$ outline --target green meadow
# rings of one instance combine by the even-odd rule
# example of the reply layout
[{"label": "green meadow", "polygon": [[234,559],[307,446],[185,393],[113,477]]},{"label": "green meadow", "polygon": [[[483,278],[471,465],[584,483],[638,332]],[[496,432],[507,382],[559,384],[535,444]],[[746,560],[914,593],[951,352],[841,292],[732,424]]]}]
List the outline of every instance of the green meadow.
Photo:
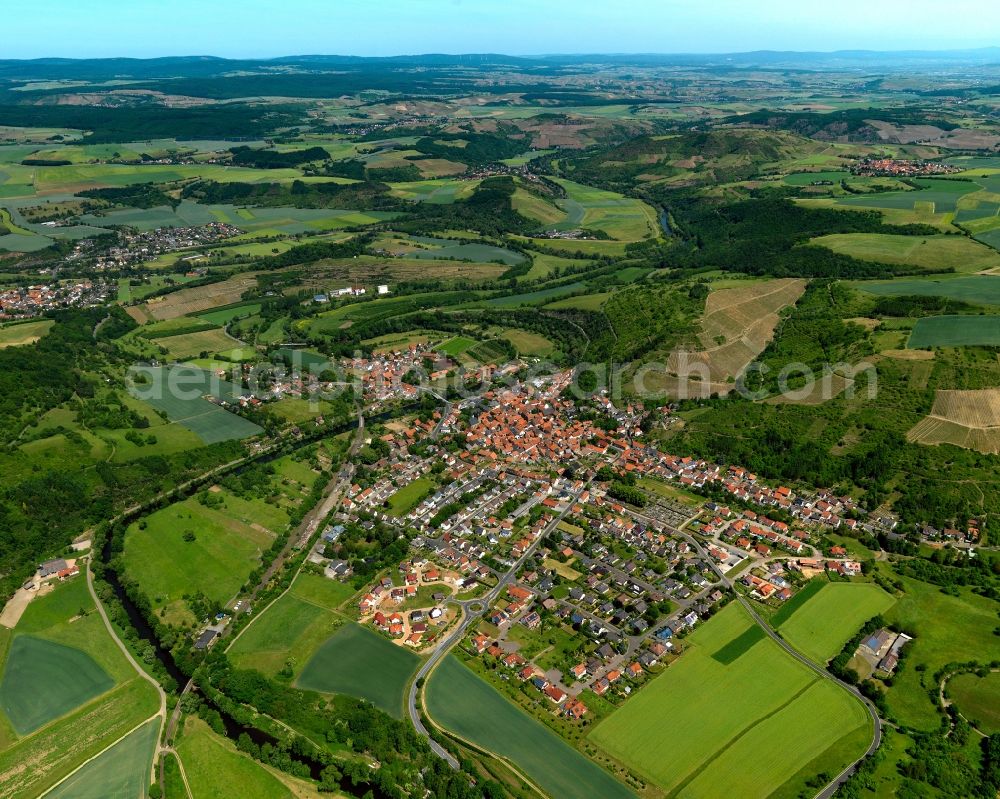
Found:
[{"label": "green meadow", "polygon": [[155,719],[148,722],[86,764],[46,795],[47,799],[124,799],[128,797],[145,796],[150,783],[150,773],[160,729],[160,721]]},{"label": "green meadow", "polygon": [[297,687],[323,693],[340,693],[364,699],[397,718],[403,717],[404,692],[419,663],[418,656],[367,628],[358,624],[350,623],[343,626],[320,647],[306,664],[296,682]]},{"label": "green meadow", "polygon": [[290,662],[297,675],[309,659],[345,620],[336,613],[337,608],[353,595],[354,589],[348,584],[337,582],[315,574],[304,572],[297,577],[288,592],[262,611],[235,641],[229,650],[229,656],[236,665],[242,668],[253,668],[273,677]]},{"label": "green meadow", "polygon": [[126,533],[123,554],[126,574],[138,582],[158,612],[162,610],[167,620],[197,622],[186,597],[201,594],[215,605],[221,606],[234,596],[260,562],[261,555],[289,522],[285,512],[260,500],[246,501],[224,490],[212,496],[222,499],[224,504],[218,508],[205,506],[193,497],[163,508],[129,527]]},{"label": "green meadow", "polygon": [[896,600],[876,585],[867,583],[826,583],[787,619],[782,622],[778,629],[783,638],[813,661],[822,664],[840,652],[845,643],[870,619],[885,612],[894,605]]}]

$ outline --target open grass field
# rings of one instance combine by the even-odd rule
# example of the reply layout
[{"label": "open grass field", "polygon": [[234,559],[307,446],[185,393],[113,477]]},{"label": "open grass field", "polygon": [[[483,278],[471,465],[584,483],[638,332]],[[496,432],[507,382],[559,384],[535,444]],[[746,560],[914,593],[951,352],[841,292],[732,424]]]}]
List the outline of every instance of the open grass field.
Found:
[{"label": "open grass field", "polygon": [[78,577],[58,585],[46,595],[36,598],[29,604],[12,632],[3,627],[0,648],[0,748],[16,736],[26,736],[104,695],[120,684],[135,679],[136,675],[117,649],[112,646],[87,590],[84,578]]},{"label": "open grass field", "polygon": [[532,253],[532,265],[526,276],[527,281],[551,277],[562,273],[566,270],[578,268],[582,266],[590,266],[592,262],[584,262],[579,260],[539,253]]},{"label": "open grass field", "polygon": [[[124,557],[126,573],[140,584],[158,612],[163,607],[167,619],[197,621],[183,596],[201,593],[214,603],[223,604],[235,594],[259,563],[261,555],[270,545],[280,523],[287,524],[287,515],[258,499],[249,503],[223,490],[225,505],[221,508],[208,508],[193,497],[160,510],[145,518],[146,528],[141,530],[138,522],[129,527],[125,535]],[[185,540],[185,533],[194,533],[194,541]]]},{"label": "open grass field", "polygon": [[997,622],[995,603],[963,587],[958,597],[946,595],[939,587],[904,577],[897,577],[887,564],[880,564],[878,568],[903,583],[904,591],[893,608],[884,615],[888,622],[900,625],[914,633],[914,640],[906,646],[910,649],[905,666],[895,677],[893,686],[888,690],[887,699],[891,712],[902,724],[924,730],[935,729],[941,721],[929,692],[934,686],[933,674],[947,663],[968,661],[987,662],[1000,658],[1000,637],[993,635]]},{"label": "open grass field", "polygon": [[534,238],[512,235],[511,238],[529,248],[545,248],[568,254],[581,254],[585,256],[605,256],[620,257],[625,255],[627,241],[617,241],[593,239],[558,239]]},{"label": "open grass field", "polygon": [[18,734],[27,735],[47,723],[66,714],[114,687],[114,681],[89,654],[76,648],[28,635],[17,635],[11,644],[0,686],[0,706]]},{"label": "open grass field", "polygon": [[423,500],[436,487],[434,481],[427,478],[418,478],[397,491],[389,499],[389,514],[397,517],[405,515]]},{"label": "open grass field", "polygon": [[296,682],[297,687],[324,693],[341,693],[365,699],[397,718],[403,718],[404,690],[418,667],[419,659],[416,655],[390,642],[376,633],[358,624],[348,624],[341,628],[323,644],[308,662]]},{"label": "open grass field", "polygon": [[49,331],[54,324],[54,320],[42,320],[19,324],[11,324],[0,326],[0,349],[13,346],[19,346],[34,343]]},{"label": "open grass field", "polygon": [[251,303],[199,314],[198,318],[210,323],[224,326],[236,319],[241,319],[252,316],[260,312],[261,308],[260,303]]},{"label": "open grass field", "polygon": [[567,213],[553,202],[527,191],[519,187],[515,192],[511,200],[513,209],[522,215],[539,223],[540,226],[549,229],[567,219]]},{"label": "open grass field", "polygon": [[866,748],[869,725],[864,707],[843,690],[817,676],[781,650],[772,640],[748,633],[754,625],[742,607],[732,603],[688,637],[688,649],[679,660],[593,730],[590,740],[638,771],[673,797],[704,797],[729,795],[765,797],[802,778],[803,770],[836,772]]},{"label": "open grass field", "polygon": [[780,634],[793,646],[815,662],[823,664],[840,652],[845,643],[871,618],[887,611],[896,600],[876,585],[864,583],[827,583],[778,627]]},{"label": "open grass field", "polygon": [[132,799],[145,796],[150,783],[150,773],[160,728],[159,720],[155,719],[148,722],[80,769],[45,795],[49,799]]},{"label": "open grass field", "polygon": [[965,236],[945,235],[929,237],[858,233],[848,234],[833,234],[814,239],[809,243],[829,248],[836,252],[863,260],[920,267],[930,269],[944,269],[953,268],[956,272],[971,273],[1000,268],[1000,253]]},{"label": "open grass field", "polygon": [[974,304],[987,305],[1000,305],[1000,276],[986,275],[965,275],[956,277],[940,276],[921,278],[901,278],[889,281],[861,281],[850,284],[855,288],[861,291],[879,296],[905,296],[909,295],[941,297]]},{"label": "open grass field", "polygon": [[984,678],[972,673],[958,675],[949,680],[947,687],[948,695],[964,716],[974,722],[978,729],[988,734],[1000,733],[1000,672],[990,672]]},{"label": "open grass field", "polygon": [[567,198],[556,202],[566,213],[566,218],[551,228],[559,230],[570,230],[582,228],[602,230],[617,241],[636,241],[657,236],[659,232],[659,223],[655,209],[641,201],[612,192],[594,188],[563,179],[557,181],[566,189]]},{"label": "open grass field", "polygon": [[206,399],[206,394],[229,401],[237,399],[243,392],[242,388],[227,381],[217,379],[213,373],[192,367],[151,368],[143,373],[149,377],[149,383],[136,385],[130,392],[134,398],[144,401],[157,410],[163,410],[172,422],[176,422],[194,433],[206,444],[229,440],[247,438],[261,433],[261,428],[248,420],[229,412]]},{"label": "open grass field", "polygon": [[309,573],[302,573],[296,579],[289,592],[264,611],[232,645],[229,654],[234,663],[243,668],[253,668],[273,677],[290,662],[294,673],[298,674],[312,655],[332,634],[343,620],[335,614],[335,609],[353,594],[351,586]]},{"label": "open grass field", "polygon": [[167,355],[169,359],[180,361],[200,356],[203,352],[209,355],[231,349],[237,342],[220,328],[190,333],[151,340],[167,349]]},{"label": "open grass field", "polygon": [[217,799],[291,799],[294,795],[277,777],[247,755],[238,751],[230,741],[214,733],[206,723],[197,717],[189,716],[185,721],[181,738],[176,748],[182,761],[195,799],[203,797]]},{"label": "open grass field", "polygon": [[501,338],[505,339],[515,346],[519,355],[526,357],[536,357],[543,358],[552,354],[556,348],[550,340],[542,335],[518,328],[511,328],[506,330],[501,334]]},{"label": "open grass field", "polygon": [[442,727],[509,760],[550,796],[562,799],[623,799],[633,796],[632,792],[565,742],[555,733],[523,712],[454,657],[450,656],[444,659],[431,675],[426,686],[426,705],[430,717]]},{"label": "open grass field", "polygon": [[911,349],[917,349],[929,347],[996,346],[1000,346],[1000,316],[966,315],[944,315],[918,318],[906,346]]},{"label": "open grass field", "polygon": [[[112,691],[98,702],[93,702],[57,723],[49,725],[0,752],[0,794],[7,799],[36,799],[40,793],[76,768],[86,759],[95,755],[154,714],[158,706],[158,698],[154,688],[143,679],[138,677]],[[110,641],[105,646],[115,648]]]},{"label": "open grass field", "polygon": [[202,286],[181,289],[165,296],[154,298],[137,307],[147,313],[150,318],[157,320],[165,320],[187,315],[193,315],[219,307],[239,302],[243,294],[257,286],[257,280],[254,274],[245,273],[232,277],[220,282]]},{"label": "open grass field", "polygon": [[930,414],[915,425],[907,434],[908,440],[926,445],[949,444],[986,453],[1000,453],[1000,389],[982,389],[978,390],[937,390]]},{"label": "open grass field", "polygon": [[466,180],[455,178],[441,178],[439,179],[397,183],[391,184],[393,195],[402,199],[413,200],[435,204],[449,204],[470,196],[481,181],[477,180]]},{"label": "open grass field", "polygon": [[476,340],[463,336],[454,336],[436,347],[437,350],[454,358],[456,358],[464,354],[478,343]]}]

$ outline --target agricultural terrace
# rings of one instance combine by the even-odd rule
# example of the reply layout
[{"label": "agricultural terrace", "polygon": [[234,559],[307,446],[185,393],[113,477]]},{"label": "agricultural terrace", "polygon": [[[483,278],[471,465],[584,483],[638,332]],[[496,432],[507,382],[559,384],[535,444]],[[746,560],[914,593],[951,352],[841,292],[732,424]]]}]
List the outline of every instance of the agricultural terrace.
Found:
[{"label": "agricultural terrace", "polygon": [[[806,280],[791,278],[748,282],[742,286],[715,289],[709,294],[700,322],[699,351],[687,353],[687,362],[693,370],[700,363],[707,367],[712,388],[726,394],[731,388],[730,378],[738,377],[743,371],[766,347],[771,340],[780,318],[778,311],[798,301],[805,289]],[[682,369],[681,355],[674,351],[668,360],[668,369],[676,373]]]},{"label": "agricultural terrace", "polygon": [[766,796],[787,785],[786,793],[797,795],[800,780],[819,772],[835,773],[865,750],[872,732],[865,707],[832,681],[821,678],[782,650],[756,627],[740,605],[732,603],[689,636],[684,656],[595,728],[589,739],[675,797]]},{"label": "agricultural terrace", "polygon": [[335,612],[354,592],[349,585],[304,571],[297,576],[289,591],[260,613],[236,639],[229,650],[229,655],[234,664],[241,668],[252,668],[272,677],[290,664],[294,674],[299,674],[306,663],[344,620]]},{"label": "agricultural terrace", "polygon": [[986,453],[1000,453],[1000,389],[983,389],[979,390],[937,390],[930,414],[915,425],[907,434],[908,440],[926,445],[949,444]]},{"label": "agricultural terrace", "polygon": [[656,211],[644,202],[615,193],[587,186],[564,179],[557,179],[567,193],[566,199],[558,200],[557,204],[564,210],[567,217],[550,228],[555,230],[594,229],[602,230],[614,239],[620,241],[637,241],[658,236],[660,229]]},{"label": "agricultural terrace", "polygon": [[1000,316],[979,316],[943,315],[922,318],[918,319],[907,343],[907,348],[916,349],[932,347],[1000,346]]},{"label": "agricultural terrace", "polygon": [[418,666],[418,656],[361,625],[351,623],[342,627],[326,641],[306,664],[296,682],[298,688],[326,693],[340,693],[364,699],[397,718],[403,718],[404,692]]},{"label": "agricultural terrace", "polygon": [[[0,628],[0,796],[32,799],[156,712],[159,703],[155,689],[135,671],[112,642],[87,590],[85,576],[79,575],[32,599],[14,629]],[[32,763],[32,769],[23,769],[24,763]]]},{"label": "agricultural terrace", "polygon": [[164,296],[151,299],[142,305],[131,307],[128,312],[142,324],[148,319],[165,320],[195,314],[222,306],[238,303],[244,293],[257,287],[256,274],[246,273],[232,277],[220,282],[196,287],[184,288]]},{"label": "agricultural terrace", "polygon": [[949,680],[947,684],[947,694],[964,716],[972,721],[978,729],[987,734],[1000,733],[1000,673],[992,671],[981,677],[974,673],[966,673],[958,675]]},{"label": "agricultural terrace", "polygon": [[997,625],[996,606],[993,601],[978,595],[968,588],[960,588],[958,597],[946,594],[937,586],[897,575],[887,564],[879,564],[879,568],[892,579],[900,581],[904,589],[895,606],[885,614],[886,621],[906,631],[915,637],[908,645],[906,667],[898,671],[887,694],[890,711],[900,724],[923,730],[937,729],[940,723],[936,700],[928,694],[933,682],[930,676],[947,664],[974,661],[987,663],[1000,658],[1000,638],[992,633]]},{"label": "agricultural terrace", "polygon": [[882,296],[924,296],[941,297],[958,301],[982,305],[1000,305],[1000,277],[987,275],[964,275],[955,277],[941,276],[922,278],[901,278],[889,281],[869,281],[850,283],[851,286],[866,293]]},{"label": "agricultural terrace", "polygon": [[149,785],[152,764],[160,729],[160,721],[155,719],[148,722],[86,764],[45,796],[49,799],[125,799],[138,796],[145,796]]},{"label": "agricultural terrace", "polygon": [[834,657],[868,620],[887,611],[895,603],[894,599],[877,585],[865,583],[825,583],[777,627],[783,638],[813,661],[822,664]]},{"label": "agricultural terrace", "polygon": [[550,340],[543,336],[526,330],[512,328],[504,331],[500,336],[512,344],[520,355],[524,357],[546,357],[552,355],[555,351],[556,347]]},{"label": "agricultural terrace", "polygon": [[293,793],[277,775],[277,771],[272,772],[246,754],[239,751],[229,740],[214,733],[208,725],[196,716],[186,716],[182,733],[176,748],[182,760],[193,797],[211,797],[215,799],[287,799],[301,794]]},{"label": "agricultural terrace", "polygon": [[[288,513],[260,499],[246,500],[225,490],[207,493],[219,505],[211,507],[192,497],[164,508],[133,524],[126,531],[124,549],[125,574],[137,581],[156,609],[170,623],[193,623],[226,604],[245,582],[275,538],[288,524]],[[200,604],[194,600],[199,596],[205,598]]]},{"label": "agricultural terrace", "polygon": [[515,706],[452,655],[444,659],[428,678],[425,697],[428,714],[435,723],[458,736],[509,760],[548,795],[562,799],[625,799],[633,796],[632,792],[565,742],[559,736]]},{"label": "agricultural terrace", "polygon": [[957,272],[972,273],[1000,268],[1000,253],[965,236],[959,235],[944,235],[927,237],[880,234],[853,233],[849,234],[833,234],[813,239],[810,244],[823,246],[841,254],[864,260],[939,270],[952,268]]}]

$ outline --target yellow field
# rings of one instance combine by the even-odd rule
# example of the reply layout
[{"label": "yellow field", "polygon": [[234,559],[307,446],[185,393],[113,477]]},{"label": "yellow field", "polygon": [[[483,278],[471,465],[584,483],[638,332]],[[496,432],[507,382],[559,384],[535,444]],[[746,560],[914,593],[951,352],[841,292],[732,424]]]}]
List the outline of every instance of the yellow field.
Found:
[{"label": "yellow field", "polygon": [[906,435],[909,441],[928,445],[948,444],[985,453],[1000,454],[1000,389],[978,390],[938,390],[930,414],[914,426]]},{"label": "yellow field", "polygon": [[51,328],[54,323],[51,319],[12,325],[7,325],[0,327],[0,349],[34,343]]}]

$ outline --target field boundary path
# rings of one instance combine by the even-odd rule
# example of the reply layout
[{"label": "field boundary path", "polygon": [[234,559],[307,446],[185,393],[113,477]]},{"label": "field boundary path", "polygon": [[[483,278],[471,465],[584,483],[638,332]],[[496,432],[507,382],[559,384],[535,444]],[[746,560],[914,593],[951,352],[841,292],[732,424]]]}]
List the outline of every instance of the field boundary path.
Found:
[{"label": "field boundary path", "polygon": [[[88,764],[108,751],[137,730],[155,719],[159,719],[158,741],[162,740],[163,733],[167,718],[166,694],[159,682],[142,668],[116,633],[104,608],[98,597],[93,584],[93,577],[90,565],[93,555],[87,560],[86,579],[88,590],[107,631],[129,663],[141,678],[153,685],[157,692],[160,702],[160,707],[154,715],[142,721],[110,744],[81,763],[57,782],[47,788],[40,796],[45,796],[78,772]],[[157,781],[157,769],[163,747],[158,744],[153,759],[149,776],[149,783]]]}]

